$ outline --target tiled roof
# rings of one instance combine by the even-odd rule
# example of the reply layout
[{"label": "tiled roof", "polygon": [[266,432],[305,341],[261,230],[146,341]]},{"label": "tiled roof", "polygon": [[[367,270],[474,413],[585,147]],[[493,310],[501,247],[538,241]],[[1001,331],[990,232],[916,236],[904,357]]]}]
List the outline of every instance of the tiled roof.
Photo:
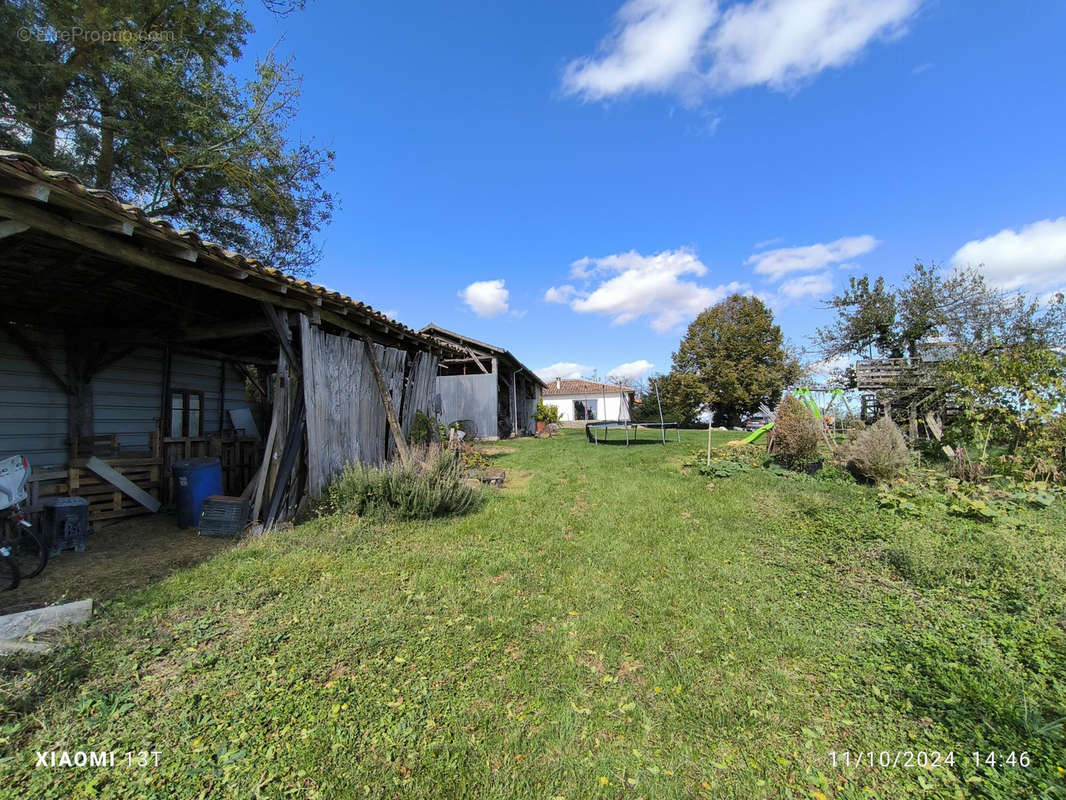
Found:
[{"label": "tiled roof", "polygon": [[506,356],[516,364],[535,381],[543,386],[544,382],[536,373],[528,368],[509,351],[503,348],[480,341],[444,328],[431,322],[421,329],[420,333],[446,344],[464,346],[471,346],[476,350]]},{"label": "tiled roof", "polygon": [[547,380],[547,387],[543,392],[543,396],[590,395],[605,395],[612,396],[620,391],[631,392],[634,388],[624,385],[599,383],[582,379],[568,379],[555,378]]},{"label": "tiled roof", "polygon": [[[165,239],[172,245],[188,249],[233,269],[253,275],[292,297],[305,296],[313,305],[331,310],[345,316],[354,311],[398,335],[431,345],[433,340],[375,310],[370,306],[328,288],[287,274],[212,242],[203,240],[195,231],[176,228],[164,219],[149,217],[142,208],[125,203],[108,191],[88,187],[70,173],[46,168],[30,155],[0,149],[0,176],[41,183],[114,218],[123,218],[145,232]],[[201,264],[188,263],[189,270],[203,269]]]}]

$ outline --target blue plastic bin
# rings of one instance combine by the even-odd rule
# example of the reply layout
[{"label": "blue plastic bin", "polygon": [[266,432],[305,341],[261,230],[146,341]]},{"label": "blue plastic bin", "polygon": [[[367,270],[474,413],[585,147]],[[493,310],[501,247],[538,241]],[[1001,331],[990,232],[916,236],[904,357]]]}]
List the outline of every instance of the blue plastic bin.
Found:
[{"label": "blue plastic bin", "polygon": [[193,458],[174,462],[172,466],[176,488],[176,505],[178,527],[186,528],[198,525],[203,503],[208,496],[223,494],[221,464],[217,457],[209,458]]}]

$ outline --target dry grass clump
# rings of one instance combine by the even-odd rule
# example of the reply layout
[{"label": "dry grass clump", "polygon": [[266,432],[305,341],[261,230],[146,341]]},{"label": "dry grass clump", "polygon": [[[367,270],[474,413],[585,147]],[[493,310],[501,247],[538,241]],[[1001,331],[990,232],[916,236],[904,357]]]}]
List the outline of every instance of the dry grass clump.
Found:
[{"label": "dry grass clump", "polygon": [[886,416],[880,419],[870,427],[858,431],[852,439],[840,448],[839,457],[843,464],[856,476],[878,483],[886,483],[900,476],[910,463],[910,454],[903,436],[896,423]]},{"label": "dry grass clump", "polygon": [[786,394],[782,399],[776,412],[770,449],[777,460],[785,466],[797,467],[817,461],[821,453],[824,440],[824,431],[823,422],[815,417],[814,413],[792,394]]}]

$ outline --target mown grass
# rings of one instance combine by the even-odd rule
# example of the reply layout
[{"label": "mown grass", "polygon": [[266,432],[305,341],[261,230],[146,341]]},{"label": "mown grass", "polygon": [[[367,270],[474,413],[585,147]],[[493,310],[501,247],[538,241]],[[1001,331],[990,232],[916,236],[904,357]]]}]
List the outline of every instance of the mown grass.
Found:
[{"label": "mown grass", "polygon": [[[470,517],[380,525],[337,515],[248,543],[117,602],[49,660],[22,658],[4,663],[0,793],[23,797],[234,797],[735,798],[1062,797],[1066,752],[1056,720],[1066,704],[1066,518],[1060,505],[985,524],[934,514],[912,520],[878,507],[875,489],[756,471],[713,480],[681,472],[682,455],[705,443],[704,433],[685,432],[685,446],[593,447],[578,430],[550,440],[517,440],[494,461],[522,478]],[[79,770],[34,768],[34,752],[52,750],[160,750],[159,766]],[[937,769],[832,766],[830,753],[845,751],[955,751],[955,766]],[[1031,767],[998,769],[972,764],[972,751],[1029,752]]]}]

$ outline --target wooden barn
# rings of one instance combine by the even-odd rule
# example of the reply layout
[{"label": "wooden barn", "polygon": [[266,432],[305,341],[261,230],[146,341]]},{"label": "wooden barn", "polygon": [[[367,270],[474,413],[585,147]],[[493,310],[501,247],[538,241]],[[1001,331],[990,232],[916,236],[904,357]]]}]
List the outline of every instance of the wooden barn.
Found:
[{"label": "wooden barn", "polygon": [[456,350],[458,354],[440,359],[438,386],[442,407],[440,417],[447,423],[464,420],[473,425],[477,437],[487,439],[505,438],[532,434],[534,427],[533,417],[545,383],[506,349],[467,337],[431,323],[422,329],[422,333],[442,345]]},{"label": "wooden barn", "polygon": [[[50,495],[82,496],[90,502],[90,519],[104,520],[146,512],[143,492],[166,505],[172,501],[171,463],[203,454],[221,458],[225,494],[251,498],[255,517],[267,527],[292,517],[305,495],[316,495],[346,462],[381,463],[394,452],[406,455],[405,436],[418,410],[431,413],[437,394],[436,381],[439,359],[456,357],[462,351],[419,333],[350,298],[284,274],[166,223],[22,154],[0,151],[0,457],[23,453],[32,465],[31,500],[37,506]],[[128,493],[115,473],[142,490]]]}]

